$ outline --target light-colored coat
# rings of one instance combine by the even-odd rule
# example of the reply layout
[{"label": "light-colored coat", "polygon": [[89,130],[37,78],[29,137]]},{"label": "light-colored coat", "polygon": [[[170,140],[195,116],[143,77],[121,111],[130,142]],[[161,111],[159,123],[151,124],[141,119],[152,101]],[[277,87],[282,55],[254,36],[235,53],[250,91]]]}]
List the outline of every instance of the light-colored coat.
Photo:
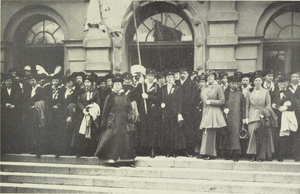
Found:
[{"label": "light-colored coat", "polygon": [[261,120],[260,119],[260,114],[262,114],[262,109],[266,108],[267,107],[271,109],[271,98],[268,90],[261,87],[259,91],[257,97],[255,94],[255,88],[248,96],[247,94],[246,103],[246,118],[250,119],[249,120],[249,123],[257,121]]},{"label": "light-colored coat", "polygon": [[[201,93],[201,97],[203,101],[203,113],[201,122],[200,127],[200,129],[221,128],[226,126],[226,123],[222,112],[220,107],[225,104],[225,99],[224,92],[221,86],[216,83],[216,82],[211,85],[208,85]],[[205,103],[208,100],[210,100],[210,104]]]}]

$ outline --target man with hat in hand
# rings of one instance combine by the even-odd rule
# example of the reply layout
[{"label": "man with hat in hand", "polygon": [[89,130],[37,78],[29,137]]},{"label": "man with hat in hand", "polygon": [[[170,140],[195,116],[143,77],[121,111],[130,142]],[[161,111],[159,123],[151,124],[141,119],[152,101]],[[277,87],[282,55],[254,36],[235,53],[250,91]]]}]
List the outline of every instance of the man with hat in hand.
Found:
[{"label": "man with hat in hand", "polygon": [[199,96],[197,92],[197,84],[193,81],[190,79],[189,74],[188,68],[181,68],[180,71],[180,80],[175,81],[175,85],[181,86],[182,92],[182,97],[183,101],[182,108],[182,114],[184,121],[185,126],[184,127],[185,136],[187,141],[187,150],[183,154],[189,157],[193,157],[193,156],[195,152],[195,133],[198,127],[196,124],[198,122],[195,120],[193,120],[193,113],[195,113],[197,105],[197,98],[199,98]]},{"label": "man with hat in hand", "polygon": [[145,81],[137,85],[137,86],[131,93],[129,97],[131,101],[135,100],[137,102],[137,106],[140,118],[140,122],[137,125],[137,139],[136,148],[137,154],[144,155],[148,155],[150,152],[150,157],[153,158],[155,157],[155,150],[158,145],[158,128],[157,124],[158,116],[158,109],[157,104],[158,100],[157,96],[160,89],[157,83],[154,82],[156,74],[155,70],[149,67],[146,71],[146,77]]}]

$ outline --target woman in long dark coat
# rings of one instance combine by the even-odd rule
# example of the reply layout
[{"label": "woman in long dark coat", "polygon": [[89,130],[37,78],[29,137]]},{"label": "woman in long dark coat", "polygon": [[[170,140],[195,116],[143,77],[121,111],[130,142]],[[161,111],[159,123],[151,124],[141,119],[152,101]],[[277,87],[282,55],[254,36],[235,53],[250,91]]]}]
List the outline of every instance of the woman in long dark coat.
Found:
[{"label": "woman in long dark coat", "polygon": [[96,149],[99,126],[98,127],[99,122],[100,110],[100,96],[98,90],[92,86],[93,80],[92,76],[86,76],[84,81],[85,89],[79,95],[77,103],[76,122],[77,122],[74,133],[72,141],[72,145],[77,152],[77,157],[84,156],[93,156],[94,150]]},{"label": "woman in long dark coat", "polygon": [[224,105],[225,101],[224,92],[221,86],[216,81],[217,77],[217,73],[212,71],[207,74],[207,78],[208,86],[202,91],[201,96],[203,103],[203,111],[201,123],[199,128],[204,130],[203,135],[201,147],[200,154],[204,156],[206,160],[214,159],[217,155],[216,146],[216,138],[217,130],[219,130],[226,126],[226,123],[220,107]]},{"label": "woman in long dark coat", "polygon": [[101,124],[103,131],[100,137],[96,151],[94,155],[98,157],[102,162],[107,163],[112,163],[127,162],[134,163],[135,153],[133,145],[131,133],[127,129],[127,125],[131,119],[132,111],[131,104],[129,98],[125,95],[122,87],[123,81],[122,77],[117,77],[113,79],[113,84],[112,93],[107,97],[105,101]]}]

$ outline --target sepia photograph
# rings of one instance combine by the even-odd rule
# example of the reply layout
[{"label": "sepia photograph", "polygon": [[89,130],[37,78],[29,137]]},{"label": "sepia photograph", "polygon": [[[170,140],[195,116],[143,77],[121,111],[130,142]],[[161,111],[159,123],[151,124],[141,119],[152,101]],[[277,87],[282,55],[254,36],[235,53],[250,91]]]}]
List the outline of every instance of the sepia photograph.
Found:
[{"label": "sepia photograph", "polygon": [[300,1],[238,1],[154,0],[150,1],[132,0],[1,0],[1,88],[0,193],[84,193],[119,194],[300,194]]}]

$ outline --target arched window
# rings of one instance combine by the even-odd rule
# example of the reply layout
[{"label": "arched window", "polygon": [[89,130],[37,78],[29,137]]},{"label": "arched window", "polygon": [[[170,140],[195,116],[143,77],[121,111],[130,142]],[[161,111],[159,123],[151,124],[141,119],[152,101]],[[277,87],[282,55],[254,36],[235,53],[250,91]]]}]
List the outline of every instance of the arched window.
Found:
[{"label": "arched window", "polygon": [[64,35],[62,30],[58,24],[52,21],[48,20],[43,20],[34,25],[30,30],[27,35],[25,41],[26,44],[63,44],[62,40],[64,39]]},{"label": "arched window", "polygon": [[288,73],[291,71],[300,71],[300,64],[299,66],[300,57],[300,5],[296,4],[292,6],[285,7],[275,13],[269,20],[265,28],[264,41],[264,69],[274,69],[275,71],[279,71],[283,73]]},{"label": "arched window", "polygon": [[[183,18],[176,14],[172,13],[163,12],[163,13],[156,14],[144,20],[138,28],[138,33],[139,41],[142,42],[168,41],[192,41],[193,39],[192,33],[187,23]],[[136,41],[136,33],[135,35],[132,41]]]}]

